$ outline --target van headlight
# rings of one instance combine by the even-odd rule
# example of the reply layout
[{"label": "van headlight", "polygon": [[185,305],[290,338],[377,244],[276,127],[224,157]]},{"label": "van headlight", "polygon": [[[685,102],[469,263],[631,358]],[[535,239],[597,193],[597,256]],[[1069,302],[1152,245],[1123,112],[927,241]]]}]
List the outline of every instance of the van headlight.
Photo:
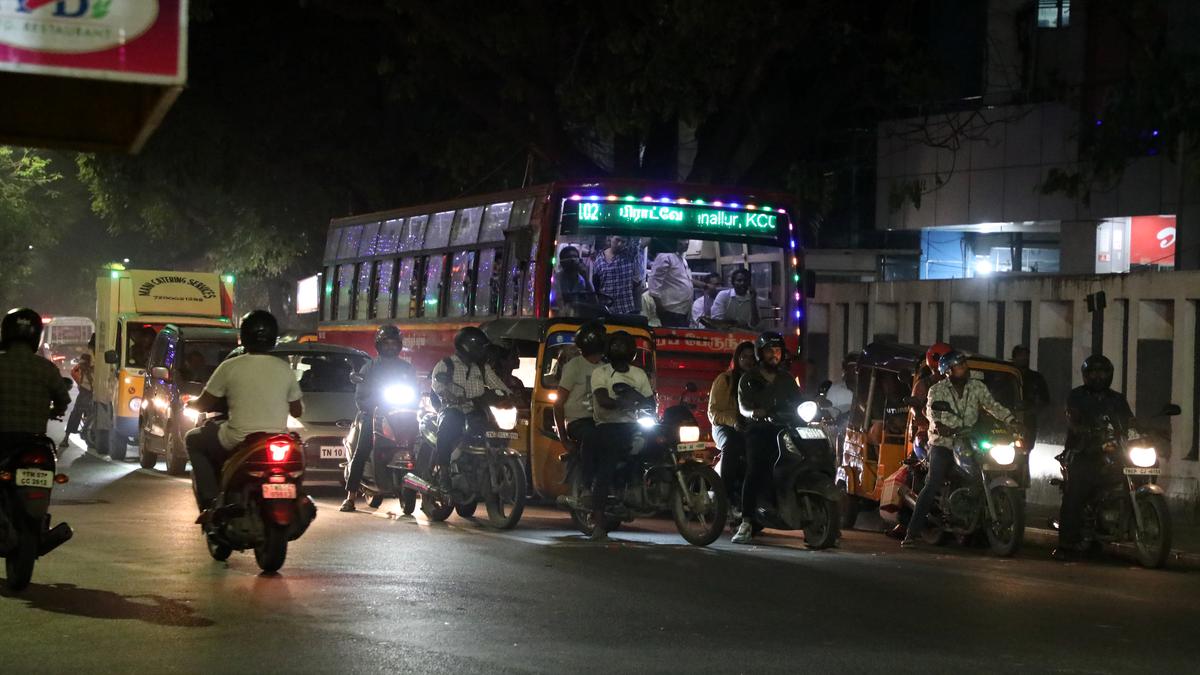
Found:
[{"label": "van headlight", "polygon": [[820,410],[819,405],[814,401],[805,401],[798,406],[796,411],[801,420],[806,423],[810,423],[818,417]]},{"label": "van headlight", "polygon": [[507,408],[501,408],[492,406],[490,410],[494,418],[499,429],[505,431],[510,431],[516,428],[517,424],[517,410],[515,407]]},{"label": "van headlight", "polygon": [[679,426],[679,442],[684,443],[690,443],[699,441],[700,435],[700,430],[698,426],[691,425]]},{"label": "van headlight", "polygon": [[994,462],[1000,465],[1011,465],[1015,460],[1016,453],[1014,445],[1011,443],[993,445],[989,451],[989,455]]},{"label": "van headlight", "polygon": [[1136,466],[1145,468],[1153,466],[1157,461],[1157,454],[1154,447],[1144,446],[1135,446],[1129,448],[1129,460]]},{"label": "van headlight", "polygon": [[383,392],[384,401],[391,406],[401,406],[414,404],[417,399],[416,391],[413,386],[405,384],[387,386]]},{"label": "van headlight", "polygon": [[141,398],[137,397],[132,397],[128,404],[129,410],[135,413],[140,411],[142,407],[143,402]]}]

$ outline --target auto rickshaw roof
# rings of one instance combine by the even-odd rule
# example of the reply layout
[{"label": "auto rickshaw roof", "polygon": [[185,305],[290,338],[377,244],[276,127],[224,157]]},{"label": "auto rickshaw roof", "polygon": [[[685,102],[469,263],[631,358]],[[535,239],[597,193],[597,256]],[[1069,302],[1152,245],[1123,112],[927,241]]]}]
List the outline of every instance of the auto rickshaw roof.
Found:
[{"label": "auto rickshaw roof", "polygon": [[557,317],[555,318],[534,318],[498,319],[487,322],[480,326],[491,341],[503,340],[540,342],[545,338],[547,330],[553,325],[564,325],[579,326],[591,320],[597,320],[608,326],[628,327],[648,330],[648,324],[643,318],[641,321],[624,318],[608,318],[592,319],[580,317]]},{"label": "auto rickshaw roof", "polygon": [[[928,347],[918,345],[898,343],[871,343],[862,352],[858,359],[859,364],[895,371],[907,371],[914,372],[924,363]],[[988,369],[1016,369],[1014,365],[1006,361],[968,352],[964,352],[973,368],[992,366]]]}]

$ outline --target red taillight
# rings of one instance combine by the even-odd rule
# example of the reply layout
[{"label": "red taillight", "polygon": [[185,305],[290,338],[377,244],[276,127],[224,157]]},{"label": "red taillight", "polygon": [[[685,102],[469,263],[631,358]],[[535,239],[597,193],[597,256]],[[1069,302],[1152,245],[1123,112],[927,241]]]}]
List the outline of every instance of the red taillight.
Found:
[{"label": "red taillight", "polygon": [[21,454],[18,458],[18,464],[34,465],[48,464],[51,459],[48,453],[43,450],[29,450]]},{"label": "red taillight", "polygon": [[285,461],[291,448],[291,442],[280,440],[278,441],[273,441],[268,444],[268,452],[270,461],[275,462],[281,462]]}]

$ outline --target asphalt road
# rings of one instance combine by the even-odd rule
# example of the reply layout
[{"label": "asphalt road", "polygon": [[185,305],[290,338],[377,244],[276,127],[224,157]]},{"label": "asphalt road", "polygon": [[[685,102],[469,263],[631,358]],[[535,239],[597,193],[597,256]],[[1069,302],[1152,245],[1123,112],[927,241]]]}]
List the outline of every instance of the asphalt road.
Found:
[{"label": "asphalt road", "polygon": [[75,538],[38,563],[32,587],[20,595],[0,594],[0,672],[425,672],[965,672],[1196,672],[1200,652],[1194,640],[1200,600],[1200,573],[1186,570],[1145,571],[1123,560],[1063,565],[1047,560],[1047,549],[1029,547],[1018,559],[997,560],[978,550],[900,551],[895,542],[875,532],[850,532],[834,551],[809,552],[798,537],[772,533],[754,547],[735,547],[725,538],[705,550],[684,544],[666,520],[637,523],[614,534],[611,544],[593,545],[571,530],[565,514],[541,507],[528,512],[517,530],[503,534],[454,516],[444,525],[387,514],[391,501],[379,512],[338,513],[336,490],[318,489],[320,515],[305,537],[293,543],[281,574],[260,577],[251,553],[235,554],[226,565],[210,560],[201,539],[187,481],[109,461],[71,449],[61,461],[72,482],[55,491],[53,515],[76,528]]}]

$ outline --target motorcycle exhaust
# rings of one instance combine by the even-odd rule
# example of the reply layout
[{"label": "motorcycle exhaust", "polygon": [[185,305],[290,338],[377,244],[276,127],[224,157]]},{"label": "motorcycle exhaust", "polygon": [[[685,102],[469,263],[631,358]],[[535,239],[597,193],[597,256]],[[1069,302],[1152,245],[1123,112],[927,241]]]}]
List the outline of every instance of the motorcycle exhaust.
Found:
[{"label": "motorcycle exhaust", "polygon": [[43,534],[38,551],[38,557],[46,555],[73,537],[73,530],[65,523],[60,523]]},{"label": "motorcycle exhaust", "polygon": [[424,495],[430,492],[435,491],[432,485],[423,479],[409,471],[402,480],[403,486],[414,490]]}]

